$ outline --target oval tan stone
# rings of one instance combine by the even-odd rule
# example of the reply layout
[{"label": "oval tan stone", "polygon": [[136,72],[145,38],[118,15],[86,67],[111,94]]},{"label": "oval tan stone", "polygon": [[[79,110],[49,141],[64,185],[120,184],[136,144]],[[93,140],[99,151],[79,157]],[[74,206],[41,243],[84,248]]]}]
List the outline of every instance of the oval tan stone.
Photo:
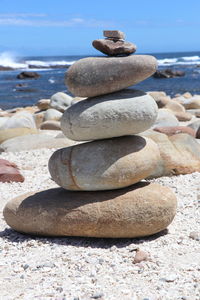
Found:
[{"label": "oval tan stone", "polygon": [[77,236],[107,238],[130,238],[146,236],[154,234],[163,230],[172,222],[176,212],[176,198],[173,192],[167,187],[151,183],[139,183],[128,188],[112,191],[90,192],[77,192],[67,191],[61,188],[50,189],[36,193],[29,193],[18,197],[8,202],[4,209],[4,218],[8,225],[17,231],[28,234],[48,236]]},{"label": "oval tan stone", "polygon": [[95,141],[81,144],[57,150],[51,157],[49,161],[49,170],[53,180],[60,186],[69,190],[86,190],[90,191],[99,190],[117,189],[131,185],[149,176],[160,160],[160,153],[156,144],[150,139],[137,136],[125,136],[116,138]]},{"label": "oval tan stone", "polygon": [[148,55],[134,55],[126,57],[95,57],[85,58],[78,61],[71,66],[66,73],[65,82],[67,86],[69,91],[76,96],[85,97],[91,97],[111,93],[128,87],[136,84],[152,75],[156,71],[157,63],[155,57]]}]

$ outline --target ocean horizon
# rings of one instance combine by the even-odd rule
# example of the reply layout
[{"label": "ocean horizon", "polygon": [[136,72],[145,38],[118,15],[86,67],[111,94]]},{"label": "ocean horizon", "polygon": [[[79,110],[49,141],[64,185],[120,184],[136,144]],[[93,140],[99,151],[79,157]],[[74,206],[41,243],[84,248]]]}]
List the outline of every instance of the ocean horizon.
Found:
[{"label": "ocean horizon", "polygon": [[[64,83],[64,74],[69,67],[76,61],[85,57],[101,56],[99,55],[87,55],[43,56],[18,56],[16,57],[8,52],[2,52],[0,55],[0,109],[8,109],[16,107],[21,107],[34,105],[38,100],[51,97],[54,93],[62,91],[68,93],[67,88]],[[181,77],[165,79],[156,79],[151,77],[131,88],[140,89],[147,92],[148,91],[156,90],[165,91],[168,95],[173,96],[178,93],[190,92],[192,94],[200,94],[200,51],[193,51],[189,52],[176,52],[154,53],[135,53],[138,54],[145,54],[154,55],[158,62],[158,69],[160,70],[169,68],[173,70],[180,70],[185,72],[185,76]],[[23,80],[17,79],[17,75],[23,71],[34,71],[42,75],[38,80]]]}]

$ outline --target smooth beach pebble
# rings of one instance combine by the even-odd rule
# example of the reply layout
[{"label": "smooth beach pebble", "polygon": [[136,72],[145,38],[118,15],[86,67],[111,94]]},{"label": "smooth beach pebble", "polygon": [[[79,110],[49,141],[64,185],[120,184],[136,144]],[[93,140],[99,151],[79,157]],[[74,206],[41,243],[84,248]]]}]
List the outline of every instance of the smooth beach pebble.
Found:
[{"label": "smooth beach pebble", "polygon": [[136,84],[152,75],[156,71],[157,63],[156,59],[152,56],[148,55],[132,55],[134,56],[122,57],[97,57],[85,58],[80,60],[76,62],[70,67],[66,73],[65,82],[67,86],[69,91],[76,96],[85,97],[91,97],[114,92],[128,87]]},{"label": "smooth beach pebble", "polygon": [[150,139],[137,136],[126,136],[116,138],[94,141],[60,149],[53,153],[49,161],[49,170],[53,180],[60,186],[66,189],[73,190],[87,190],[89,191],[98,190],[117,189],[131,185],[151,175],[160,160],[160,153],[156,144]]},{"label": "smooth beach pebble", "polygon": [[5,220],[9,226],[17,231],[30,234],[49,236],[80,236],[95,237],[118,238],[131,238],[151,235],[165,229],[172,221],[175,215],[177,202],[176,197],[170,189],[159,184],[139,183],[128,188],[111,191],[95,192],[75,192],[67,191],[61,188],[50,189],[35,193],[29,193],[18,197],[8,202],[5,207],[3,212]]},{"label": "smooth beach pebble", "polygon": [[126,89],[121,91],[80,101],[67,109],[64,114],[61,120],[61,127],[63,132],[68,138],[79,141],[84,140],[91,140],[107,138],[139,133],[151,127],[154,123],[157,117],[158,109],[156,103],[152,97],[138,90],[130,90]]}]

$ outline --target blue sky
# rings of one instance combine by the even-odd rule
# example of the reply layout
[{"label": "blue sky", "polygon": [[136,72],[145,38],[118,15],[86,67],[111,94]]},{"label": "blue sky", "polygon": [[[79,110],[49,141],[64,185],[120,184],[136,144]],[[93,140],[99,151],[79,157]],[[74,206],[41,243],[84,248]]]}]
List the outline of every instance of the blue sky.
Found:
[{"label": "blue sky", "polygon": [[69,0],[0,0],[0,52],[7,51],[13,51],[21,55],[60,55],[97,54],[96,50],[90,45],[94,39],[103,38],[102,31],[105,29],[117,29],[125,32],[127,40],[135,43],[140,53],[187,51],[200,51],[200,40],[199,36],[200,22],[200,0],[183,1],[177,0],[136,0],[117,1],[111,0]]}]

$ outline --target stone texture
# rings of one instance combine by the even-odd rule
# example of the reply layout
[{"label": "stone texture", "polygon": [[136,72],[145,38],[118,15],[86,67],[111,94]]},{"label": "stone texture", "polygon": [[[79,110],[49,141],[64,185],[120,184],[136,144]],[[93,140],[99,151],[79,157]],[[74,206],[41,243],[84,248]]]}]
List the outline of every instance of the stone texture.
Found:
[{"label": "stone texture", "polygon": [[187,112],[174,112],[175,117],[179,120],[177,121],[185,122],[190,121],[192,118],[193,117],[192,114],[191,114]]},{"label": "stone texture", "polygon": [[47,110],[49,107],[50,103],[50,99],[43,99],[39,100],[36,104],[39,110]]},{"label": "stone texture", "polygon": [[46,121],[41,124],[40,127],[41,130],[61,130],[60,123],[61,122],[57,121],[49,120],[50,121]]},{"label": "stone texture", "polygon": [[156,102],[158,106],[158,108],[162,108],[165,107],[166,104],[170,101],[171,101],[171,98],[168,96],[155,96],[154,94],[150,93],[148,93]]},{"label": "stone texture", "polygon": [[39,111],[41,112],[36,113],[33,115],[35,123],[37,128],[40,128],[40,126],[43,122],[44,121],[44,117],[45,111]]},{"label": "stone texture", "polygon": [[37,129],[25,128],[12,128],[10,129],[0,130],[0,144],[6,141],[7,140],[11,139],[18,136],[23,136],[29,134],[34,134],[38,133],[38,131]]},{"label": "stone texture", "polygon": [[158,110],[158,115],[156,120],[153,126],[153,128],[158,127],[164,127],[175,126],[179,126],[179,122],[178,120],[170,110],[168,109],[163,108]]},{"label": "stone texture", "polygon": [[115,137],[120,136],[139,133],[151,127],[156,119],[158,110],[155,102],[152,97],[138,90],[125,90],[118,92],[109,94],[102,96],[91,98],[81,101],[73,105],[65,111],[61,120],[61,127],[64,134],[69,138],[75,140],[91,140]]},{"label": "stone texture", "polygon": [[184,106],[179,103],[178,102],[174,100],[171,100],[167,102],[165,106],[166,109],[169,109],[173,111],[174,112],[185,112],[185,110]]},{"label": "stone texture", "polygon": [[196,136],[196,131],[193,129],[189,127],[185,126],[174,126],[176,127],[170,126],[172,127],[157,127],[153,129],[158,132],[163,133],[169,136],[176,134],[184,133],[189,134],[194,137]]},{"label": "stone texture", "polygon": [[145,55],[132,55],[134,56],[120,57],[97,57],[85,58],[80,60],[76,62],[70,67],[66,73],[66,79],[65,81],[69,91],[73,94],[77,96],[84,97],[91,97],[114,92],[128,87],[138,83],[138,82],[142,81],[150,76],[155,72],[157,65],[157,61],[153,56]]},{"label": "stone texture", "polygon": [[32,114],[28,112],[24,111],[22,111],[15,114],[11,117],[4,123],[2,125],[0,128],[1,129],[19,128],[36,128],[36,125]]},{"label": "stone texture", "polygon": [[16,164],[10,162],[4,159],[0,159],[0,182],[23,182],[24,180],[24,178],[20,173]]},{"label": "stone texture", "polygon": [[29,150],[45,148],[49,149],[54,148],[60,148],[69,146],[74,144],[74,142],[66,138],[55,138],[49,135],[41,133],[42,134],[32,134],[21,136],[16,137],[8,140],[4,142],[0,145],[0,152],[14,152],[25,151]]},{"label": "stone texture", "polygon": [[55,109],[61,112],[64,112],[71,104],[73,98],[69,95],[66,94],[62,92],[59,92],[53,95],[52,96],[50,100],[50,107]]},{"label": "stone texture", "polygon": [[131,185],[145,178],[150,175],[160,159],[160,154],[157,146],[151,139],[147,139],[137,136],[127,136],[125,137],[121,137],[84,143],[56,151],[51,157],[49,161],[49,170],[53,180],[60,186],[69,190],[90,190],[88,191],[98,190],[117,189]]},{"label": "stone texture", "polygon": [[166,135],[152,130],[148,130],[140,135],[150,138],[157,144],[160,151],[160,155],[161,159],[157,164],[156,168],[153,171],[150,177],[151,178],[163,176],[173,175],[188,174],[195,172],[200,172],[200,145],[195,138],[188,134],[182,133],[171,136]]},{"label": "stone texture", "polygon": [[187,125],[188,127],[192,128],[196,131],[199,129],[200,125],[200,120],[196,120],[198,121],[195,121]]},{"label": "stone texture", "polygon": [[51,108],[49,110],[48,108],[44,114],[44,121],[52,120],[56,121],[60,121],[60,120],[62,116],[64,114],[59,111],[55,109]]},{"label": "stone texture", "polygon": [[169,188],[156,184],[142,183],[127,188],[113,191],[93,192],[73,192],[64,190],[61,188],[51,189],[35,193],[29,193],[18,197],[8,202],[3,212],[4,218],[8,225],[19,232],[37,235],[48,236],[79,236],[105,238],[130,238],[146,236],[154,234],[163,230],[171,223],[175,215],[177,202],[174,194]]},{"label": "stone texture", "polygon": [[94,40],[92,43],[93,47],[103,53],[110,56],[127,55],[129,55],[135,52],[136,50],[136,45],[133,44],[133,43],[121,41],[120,40],[102,39],[97,39],[99,40]]},{"label": "stone texture", "polygon": [[125,39],[125,34],[123,32],[116,30],[104,30],[103,33],[104,37],[116,39]]}]

